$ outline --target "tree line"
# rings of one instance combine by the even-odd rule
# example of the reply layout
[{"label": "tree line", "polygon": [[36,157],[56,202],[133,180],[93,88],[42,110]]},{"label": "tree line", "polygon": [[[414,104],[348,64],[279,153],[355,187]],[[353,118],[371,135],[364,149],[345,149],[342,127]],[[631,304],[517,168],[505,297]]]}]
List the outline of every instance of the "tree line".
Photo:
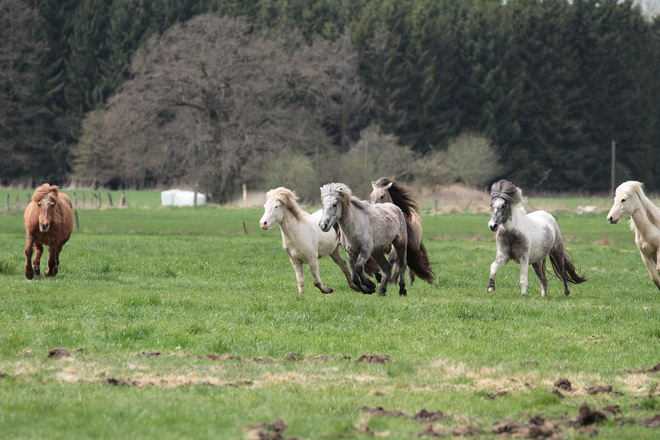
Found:
[{"label": "tree line", "polygon": [[304,192],[323,179],[351,179],[371,173],[388,173],[406,180],[432,184],[456,180],[478,185],[504,176],[531,190],[599,192],[609,189],[609,156],[611,141],[617,141],[617,180],[640,179],[651,189],[660,189],[660,34],[660,20],[652,20],[631,2],[580,0],[363,0],[81,0],[0,0],[0,150],[8,161],[0,170],[0,184],[77,181],[108,187],[149,187],[173,184],[195,185],[226,200],[244,183],[263,187],[287,180]]}]

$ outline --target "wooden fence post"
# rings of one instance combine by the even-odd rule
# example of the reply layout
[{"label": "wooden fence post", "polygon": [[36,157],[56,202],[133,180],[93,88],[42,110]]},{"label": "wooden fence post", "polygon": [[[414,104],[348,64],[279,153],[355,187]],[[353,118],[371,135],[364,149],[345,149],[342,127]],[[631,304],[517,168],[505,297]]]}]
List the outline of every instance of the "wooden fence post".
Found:
[{"label": "wooden fence post", "polygon": [[19,208],[20,206],[20,193],[17,193],[15,204],[16,208]]},{"label": "wooden fence post", "polygon": [[102,201],[100,192],[97,192],[97,198],[99,206],[100,209],[102,206]]},{"label": "wooden fence post", "polygon": [[85,204],[85,194],[86,193],[82,192],[82,205],[84,208]]},{"label": "wooden fence post", "polygon": [[8,211],[10,210],[9,199],[10,195],[8,194],[6,194],[6,210]]},{"label": "wooden fence post", "polygon": [[73,201],[74,208],[78,207],[77,206],[77,197],[76,192],[73,192],[74,203]]},{"label": "wooden fence post", "polygon": [[124,191],[122,191],[120,201],[120,206],[125,206],[126,202],[125,198],[125,194]]},{"label": "wooden fence post", "polygon": [[31,202],[31,194],[27,193],[29,194],[26,194],[26,203],[28,206]]},{"label": "wooden fence post", "polygon": [[110,192],[108,192],[108,196],[109,202],[110,207],[113,207],[112,197]]},{"label": "wooden fence post", "polygon": [[80,229],[79,225],[79,221],[78,217],[77,210],[74,210],[75,218],[76,231]]}]

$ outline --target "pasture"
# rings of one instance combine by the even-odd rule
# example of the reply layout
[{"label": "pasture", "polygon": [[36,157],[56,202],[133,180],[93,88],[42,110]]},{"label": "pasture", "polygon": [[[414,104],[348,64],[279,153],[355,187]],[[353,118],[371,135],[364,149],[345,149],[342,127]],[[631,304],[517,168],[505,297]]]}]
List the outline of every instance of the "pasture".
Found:
[{"label": "pasture", "polygon": [[[463,213],[432,215],[425,205],[423,237],[438,280],[433,286],[417,280],[404,298],[392,287],[385,298],[352,292],[339,269],[327,258],[320,261],[322,281],[335,292],[325,296],[313,287],[309,269],[305,266],[306,295],[298,295],[294,271],[281,245],[279,228],[263,231],[257,225],[264,209],[209,206],[194,208],[159,208],[159,193],[127,193],[131,209],[78,209],[80,226],[62,252],[58,276],[27,281],[23,273],[25,237],[20,209],[0,213],[0,427],[1,437],[26,439],[127,438],[152,439],[255,438],[276,432],[266,426],[240,429],[279,418],[288,426],[282,437],[362,439],[377,436],[393,439],[416,438],[421,431],[433,436],[474,434],[480,438],[500,438],[494,431],[510,418],[530,432],[531,418],[541,413],[546,420],[539,428],[556,438],[657,438],[660,434],[659,397],[660,374],[650,369],[660,362],[660,295],[648,276],[626,223],[608,225],[604,212],[577,216],[573,206],[595,201],[530,199],[533,206],[566,206],[555,213],[570,253],[589,278],[565,297],[559,280],[549,276],[548,298],[541,298],[538,280],[531,274],[527,298],[520,298],[519,265],[510,263],[499,271],[496,291],[487,294],[488,273],[497,249],[487,226],[488,215]],[[583,403],[593,410],[619,404],[620,412],[605,412],[606,420],[585,426],[575,423]],[[440,419],[412,417],[422,409],[443,412]],[[573,390],[557,390],[553,384],[559,378],[569,379]],[[70,356],[48,356],[54,348],[67,348]],[[606,210],[610,199],[595,200]],[[370,359],[361,355],[389,355]]]}]

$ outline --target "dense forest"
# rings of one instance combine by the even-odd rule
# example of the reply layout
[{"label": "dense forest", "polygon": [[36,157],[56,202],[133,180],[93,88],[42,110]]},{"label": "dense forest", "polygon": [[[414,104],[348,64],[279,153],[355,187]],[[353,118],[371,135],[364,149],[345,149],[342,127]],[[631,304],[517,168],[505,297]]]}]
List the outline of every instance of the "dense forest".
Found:
[{"label": "dense forest", "polygon": [[43,182],[142,188],[180,184],[211,192],[217,202],[231,197],[244,182],[255,188],[286,184],[311,193],[327,180],[341,179],[358,185],[383,173],[426,184],[460,181],[477,186],[504,176],[529,190],[603,192],[610,188],[610,144],[617,142],[616,180],[638,179],[654,190],[660,190],[660,23],[629,1],[596,0],[249,0],[0,0],[0,151],[3,156],[0,184],[32,185]]}]

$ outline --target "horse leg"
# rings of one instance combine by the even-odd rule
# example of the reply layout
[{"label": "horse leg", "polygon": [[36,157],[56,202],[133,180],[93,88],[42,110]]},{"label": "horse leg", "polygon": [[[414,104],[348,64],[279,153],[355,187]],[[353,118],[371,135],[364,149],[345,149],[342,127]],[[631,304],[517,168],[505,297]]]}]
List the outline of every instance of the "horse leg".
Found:
[{"label": "horse leg", "polygon": [[542,262],[538,262],[531,265],[535,273],[539,279],[540,281],[542,291],[541,292],[541,297],[545,297],[547,293],[547,279],[544,271]]},{"label": "horse leg", "polygon": [[302,263],[290,257],[290,261],[294,269],[297,281],[299,292],[300,294],[304,294],[304,286],[305,288],[304,280],[304,276]]},{"label": "horse leg", "polygon": [[350,288],[356,291],[360,292],[360,289],[355,284],[352,280],[350,270],[346,262],[341,255],[339,251],[339,246],[333,252],[329,254],[334,263],[340,268],[346,279]]},{"label": "horse leg", "polygon": [[332,293],[334,289],[324,286],[320,277],[319,266],[318,259],[313,259],[307,262],[309,266],[312,274],[314,284],[322,293],[327,294]]},{"label": "horse leg", "polygon": [[57,275],[58,270],[56,265],[57,255],[59,248],[57,245],[50,245],[49,249],[48,270],[45,273],[45,277],[49,277]]},{"label": "horse leg", "polygon": [[32,265],[32,259],[34,244],[31,236],[28,233],[27,244],[24,252],[26,257],[25,274],[26,278],[30,280],[34,278],[34,273]]},{"label": "horse leg", "polygon": [[40,276],[40,261],[43,251],[43,245],[35,243],[34,248],[35,249],[34,258],[32,265],[34,272],[35,276]]},{"label": "horse leg", "polygon": [[[396,251],[394,255],[390,254],[390,262],[393,262],[396,257],[396,263],[399,268],[399,296],[407,296],[407,292],[405,286],[406,271],[409,270],[407,266],[407,241],[400,240],[402,241],[395,241],[394,244]],[[412,275],[412,270],[408,272]]]},{"label": "horse leg", "polygon": [[529,260],[529,255],[522,255],[520,259],[520,281],[522,297],[526,297],[527,295],[528,278]]},{"label": "horse leg", "polygon": [[[379,296],[386,296],[387,285],[389,284],[390,279],[392,275],[392,265],[385,256],[383,252],[377,252],[371,255],[379,265],[383,273],[383,277],[380,284],[379,289]],[[392,253],[389,257],[391,258]]]},{"label": "horse leg", "polygon": [[[397,263],[395,262],[393,266],[393,270],[392,275],[388,282],[390,284],[394,284],[399,276],[400,269]],[[390,260],[396,261],[396,250],[393,245],[391,248],[390,255]],[[392,258],[392,255],[394,255],[394,258]]]},{"label": "horse leg", "polygon": [[[660,251],[659,249],[656,253],[655,257],[656,261],[656,280],[660,274]],[[660,285],[657,283],[656,282],[656,286],[660,289]]]},{"label": "horse leg", "polygon": [[640,250],[641,257],[647,268],[649,274],[651,278],[654,283],[660,291],[660,281],[656,272],[656,265],[654,261]]},{"label": "horse leg", "polygon": [[495,290],[495,278],[499,268],[507,264],[509,259],[506,255],[498,251],[496,255],[496,258],[492,264],[491,264],[489,281],[487,289],[487,292],[491,292]]},{"label": "horse leg", "polygon": [[353,282],[359,287],[364,294],[373,294],[375,291],[375,285],[372,281],[367,278],[364,272],[364,266],[370,254],[366,248],[362,248],[360,252],[354,263],[352,265],[353,272],[352,277]]}]

